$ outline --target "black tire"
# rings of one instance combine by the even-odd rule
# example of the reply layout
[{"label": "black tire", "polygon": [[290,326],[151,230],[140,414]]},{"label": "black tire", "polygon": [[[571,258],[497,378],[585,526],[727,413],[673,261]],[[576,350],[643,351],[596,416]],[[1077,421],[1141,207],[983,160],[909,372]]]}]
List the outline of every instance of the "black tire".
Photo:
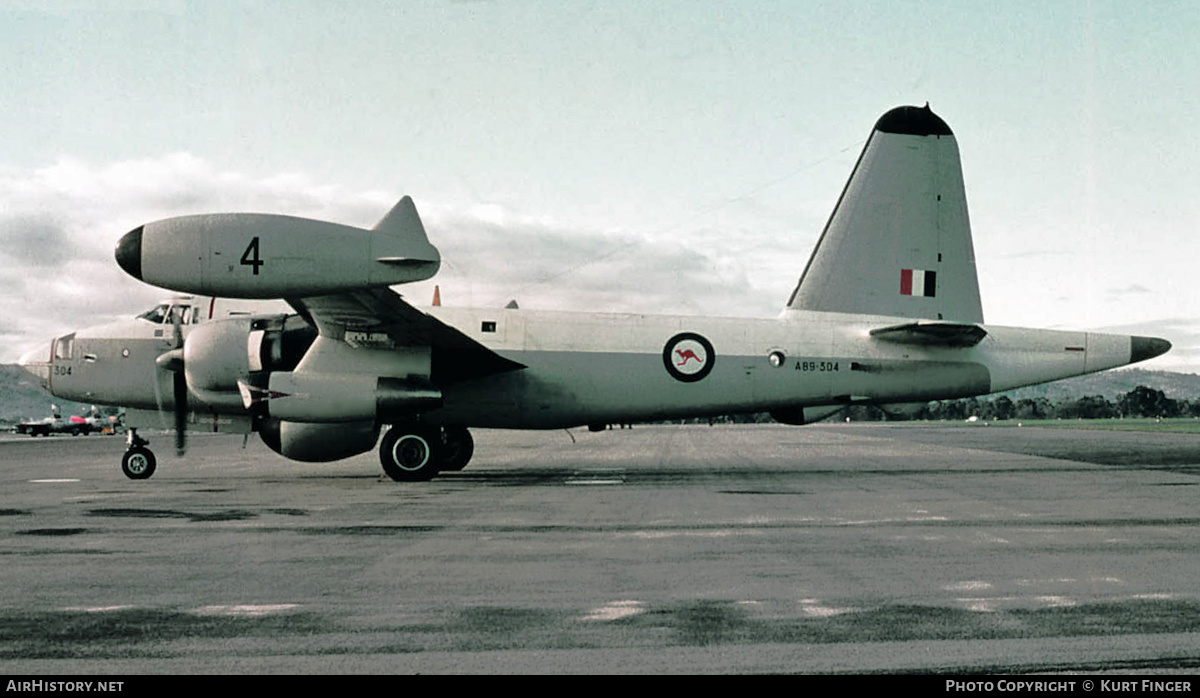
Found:
[{"label": "black tire", "polygon": [[441,461],[442,444],[440,431],[418,424],[400,424],[390,428],[382,440],[379,453],[384,472],[393,480],[403,482],[428,481],[437,475]]},{"label": "black tire", "polygon": [[156,459],[154,455],[149,449],[140,446],[129,449],[123,456],[121,463],[123,473],[129,478],[135,480],[146,479],[152,476],[156,468]]},{"label": "black tire", "polygon": [[441,457],[442,461],[441,471],[461,471],[469,462],[473,454],[474,445],[472,436],[466,427],[445,427],[442,434],[442,442],[443,448]]}]

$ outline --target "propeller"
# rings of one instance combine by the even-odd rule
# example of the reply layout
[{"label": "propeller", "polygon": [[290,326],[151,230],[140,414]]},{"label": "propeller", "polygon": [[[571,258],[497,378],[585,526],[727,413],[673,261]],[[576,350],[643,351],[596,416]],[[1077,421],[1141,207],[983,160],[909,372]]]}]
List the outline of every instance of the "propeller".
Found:
[{"label": "propeller", "polygon": [[[186,423],[188,407],[188,389],[186,377],[181,364],[178,370],[174,372],[173,381],[173,392],[175,443],[176,455],[181,457],[186,453],[187,445],[187,438]],[[182,352],[184,341],[182,330],[182,318],[179,312],[172,312],[172,317],[175,345],[176,350]]]},{"label": "propeller", "polygon": [[[186,425],[188,410],[188,389],[184,366],[182,318],[180,312],[172,311],[171,316],[173,328],[174,347],[161,355],[156,359],[157,366],[172,373],[175,444],[176,456],[184,456],[187,446]],[[160,394],[158,401],[160,412],[164,411]],[[157,392],[158,381],[155,382]]]}]

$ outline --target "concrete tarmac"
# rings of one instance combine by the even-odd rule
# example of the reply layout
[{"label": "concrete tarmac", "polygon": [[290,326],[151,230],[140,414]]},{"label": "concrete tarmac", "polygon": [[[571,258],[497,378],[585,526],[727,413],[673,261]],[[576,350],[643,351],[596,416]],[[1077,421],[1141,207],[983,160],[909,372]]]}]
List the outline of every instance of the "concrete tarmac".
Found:
[{"label": "concrete tarmac", "polygon": [[244,451],[238,437],[194,436],[186,459],[174,458],[169,435],[151,436],[160,469],[150,481],[129,481],[119,472],[120,437],[14,437],[0,440],[0,670],[10,673],[545,673],[1194,672],[1200,664],[1200,520],[1195,503],[1200,471],[1200,436],[965,425],[640,426],[631,430],[522,433],[476,430],[476,456],[466,470],[426,483],[396,483],[382,477],[375,453],[332,464],[296,464],[277,457],[253,438]]}]

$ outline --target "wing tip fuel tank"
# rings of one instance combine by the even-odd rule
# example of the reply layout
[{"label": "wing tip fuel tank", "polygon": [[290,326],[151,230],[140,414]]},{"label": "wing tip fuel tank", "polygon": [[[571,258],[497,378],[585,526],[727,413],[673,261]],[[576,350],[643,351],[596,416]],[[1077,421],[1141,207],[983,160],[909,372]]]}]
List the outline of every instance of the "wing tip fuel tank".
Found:
[{"label": "wing tip fuel tank", "polygon": [[411,198],[406,196],[372,229],[282,215],[256,214],[217,214],[176,217],[145,224],[129,232],[119,240],[115,252],[116,262],[125,272],[142,281],[179,292],[235,298],[277,298],[316,296],[407,283],[431,278],[440,268],[440,253],[429,241]]}]

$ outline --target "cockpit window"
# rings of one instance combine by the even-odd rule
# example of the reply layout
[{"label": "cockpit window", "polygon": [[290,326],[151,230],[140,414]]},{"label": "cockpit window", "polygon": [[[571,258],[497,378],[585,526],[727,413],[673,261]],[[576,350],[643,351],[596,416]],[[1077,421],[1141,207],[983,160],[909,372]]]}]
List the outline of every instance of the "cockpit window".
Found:
[{"label": "cockpit window", "polygon": [[143,319],[155,324],[161,324],[167,320],[169,306],[166,304],[161,304],[139,316],[139,319]]},{"label": "cockpit window", "polygon": [[181,325],[196,324],[199,320],[198,308],[188,305],[171,305],[163,303],[137,317],[154,324],[174,324],[177,320]]},{"label": "cockpit window", "polygon": [[72,359],[73,345],[75,334],[73,333],[56,339],[54,345],[54,359]]},{"label": "cockpit window", "polygon": [[183,324],[190,324],[191,308],[187,306],[176,305],[171,307],[169,313],[170,322],[173,324],[177,322],[182,325]]}]

